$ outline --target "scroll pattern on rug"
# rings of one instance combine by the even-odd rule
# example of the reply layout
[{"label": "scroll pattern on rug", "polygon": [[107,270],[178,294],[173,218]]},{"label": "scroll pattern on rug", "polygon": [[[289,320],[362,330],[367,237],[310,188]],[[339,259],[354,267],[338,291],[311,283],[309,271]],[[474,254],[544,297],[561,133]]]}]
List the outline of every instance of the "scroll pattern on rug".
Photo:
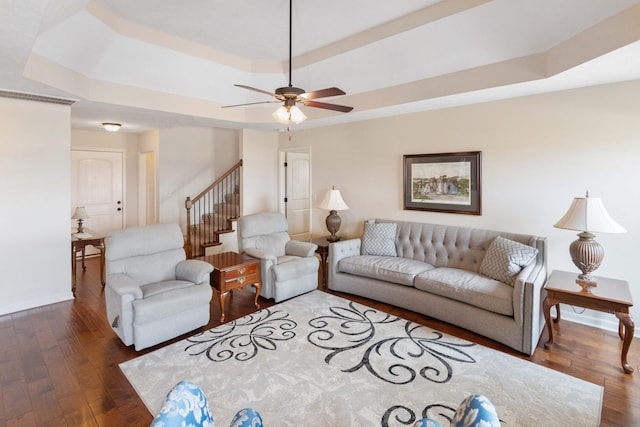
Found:
[{"label": "scroll pattern on rug", "polygon": [[238,361],[247,361],[255,357],[260,350],[276,351],[278,342],[293,339],[296,335],[294,329],[299,325],[291,319],[289,313],[282,310],[265,309],[198,334],[185,340],[190,343],[184,349],[190,356],[197,356],[205,354],[208,359],[214,362],[221,362],[233,358]]},{"label": "scroll pattern on rug", "polygon": [[428,405],[423,409],[420,415],[407,406],[401,405],[392,406],[386,411],[382,417],[381,424],[382,427],[387,427],[393,425],[398,425],[413,426],[416,421],[423,418],[428,418],[433,419],[441,423],[441,425],[449,425],[455,414],[456,408],[443,404],[436,403]]},{"label": "scroll pattern on rug", "polygon": [[[380,380],[394,384],[406,384],[414,381],[418,375],[427,380],[437,383],[446,383],[452,379],[454,372],[453,363],[476,363],[475,359],[463,349],[476,346],[472,343],[446,339],[442,333],[386,313],[365,307],[360,309],[351,301],[347,307],[331,306],[329,315],[323,315],[310,320],[309,325],[316,330],[309,333],[307,338],[310,343],[329,352],[324,359],[330,366],[335,359],[342,359],[338,362],[343,372],[350,373],[364,369]],[[388,336],[385,332],[384,327],[395,322],[403,323],[404,336]]]}]

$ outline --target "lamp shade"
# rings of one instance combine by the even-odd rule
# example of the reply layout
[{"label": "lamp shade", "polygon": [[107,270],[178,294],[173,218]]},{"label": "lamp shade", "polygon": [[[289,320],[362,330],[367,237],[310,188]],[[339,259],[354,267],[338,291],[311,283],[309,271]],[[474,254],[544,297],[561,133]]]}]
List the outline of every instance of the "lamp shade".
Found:
[{"label": "lamp shade", "polygon": [[318,208],[333,211],[348,210],[349,208],[344,201],[341,195],[339,190],[331,189],[325,195],[321,202],[318,206]]},{"label": "lamp shade", "polygon": [[587,193],[586,197],[575,197],[566,214],[553,226],[557,228],[579,231],[611,233],[624,233],[627,231],[611,217],[606,210],[600,198],[589,197]]},{"label": "lamp shade", "polygon": [[70,219],[82,220],[90,218],[84,206],[77,206],[75,210],[73,215]]},{"label": "lamp shade", "polygon": [[307,118],[305,114],[298,107],[294,105],[290,106],[283,105],[276,110],[272,115],[276,120],[284,124],[288,124],[291,122],[298,124],[302,122]]}]

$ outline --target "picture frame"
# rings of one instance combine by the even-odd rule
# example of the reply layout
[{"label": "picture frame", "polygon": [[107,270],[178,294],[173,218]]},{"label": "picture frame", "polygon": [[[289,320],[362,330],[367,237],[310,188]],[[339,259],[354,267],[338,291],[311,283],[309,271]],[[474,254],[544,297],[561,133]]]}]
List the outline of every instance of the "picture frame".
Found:
[{"label": "picture frame", "polygon": [[404,209],[475,215],[481,215],[481,151],[470,152],[427,154],[404,155]]}]

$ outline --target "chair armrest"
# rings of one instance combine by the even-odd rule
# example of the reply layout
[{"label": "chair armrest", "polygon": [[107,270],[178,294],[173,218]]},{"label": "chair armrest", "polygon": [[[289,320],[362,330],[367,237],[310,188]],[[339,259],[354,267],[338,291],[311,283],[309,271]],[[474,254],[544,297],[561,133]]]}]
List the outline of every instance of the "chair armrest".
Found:
[{"label": "chair armrest", "polygon": [[269,260],[274,262],[274,264],[277,260],[277,257],[273,254],[265,250],[256,248],[245,248],[244,251],[247,255],[263,260]]},{"label": "chair armrest", "polygon": [[317,245],[309,242],[298,241],[294,240],[289,240],[285,246],[285,251],[286,255],[291,255],[301,257],[306,257],[315,256],[315,252],[317,249]]},{"label": "chair armrest", "polygon": [[115,293],[121,296],[128,295],[132,295],[134,299],[142,299],[143,295],[142,289],[140,287],[132,278],[126,275],[122,274],[111,274],[106,276],[106,286],[110,287]]},{"label": "chair armrest", "polygon": [[213,270],[213,266],[210,264],[200,260],[189,259],[179,262],[176,266],[176,279],[183,280],[198,284],[203,283],[209,283],[209,275]]}]

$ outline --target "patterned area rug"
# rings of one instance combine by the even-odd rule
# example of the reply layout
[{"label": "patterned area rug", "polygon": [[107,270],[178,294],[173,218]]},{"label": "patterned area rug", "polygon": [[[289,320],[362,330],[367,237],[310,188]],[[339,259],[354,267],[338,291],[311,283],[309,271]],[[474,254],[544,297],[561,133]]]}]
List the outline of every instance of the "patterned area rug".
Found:
[{"label": "patterned area rug", "polygon": [[180,380],[190,380],[201,386],[208,397],[212,412],[218,424],[227,425],[239,408],[252,407],[260,412],[267,426],[298,426],[309,423],[324,426],[411,426],[419,417],[427,416],[437,419],[446,427],[457,405],[469,394],[484,394],[493,402],[504,426],[599,426],[602,397],[602,387],[469,342],[356,303],[317,290],[231,322],[124,363],[120,367],[152,413],[157,413],[167,392]]}]

